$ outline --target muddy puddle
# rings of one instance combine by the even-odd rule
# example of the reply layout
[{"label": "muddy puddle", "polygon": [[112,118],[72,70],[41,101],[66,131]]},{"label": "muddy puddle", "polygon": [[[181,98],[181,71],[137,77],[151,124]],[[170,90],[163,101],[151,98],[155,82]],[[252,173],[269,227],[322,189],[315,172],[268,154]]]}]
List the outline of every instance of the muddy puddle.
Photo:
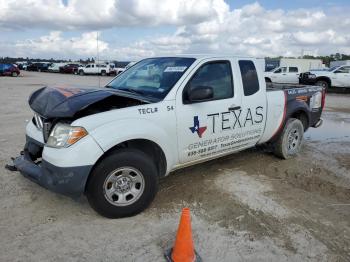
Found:
[{"label": "muddy puddle", "polygon": [[340,142],[350,141],[350,114],[344,113],[339,114],[332,112],[325,112],[323,115],[323,124],[318,128],[310,128],[305,134],[305,139],[311,141],[332,141],[337,142],[342,141]]}]

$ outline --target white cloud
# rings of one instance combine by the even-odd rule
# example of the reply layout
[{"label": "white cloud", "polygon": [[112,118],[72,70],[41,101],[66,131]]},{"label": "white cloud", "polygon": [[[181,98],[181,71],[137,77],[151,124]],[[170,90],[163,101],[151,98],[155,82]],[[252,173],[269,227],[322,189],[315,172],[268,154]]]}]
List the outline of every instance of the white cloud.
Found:
[{"label": "white cloud", "polygon": [[66,7],[61,0],[0,0],[0,26],[4,27],[21,28],[26,28],[30,25],[38,27],[49,28],[54,28],[62,30],[69,29],[98,29],[109,28],[117,26],[139,26],[174,25],[195,24],[207,20],[208,18],[219,17],[230,8],[223,0],[164,0],[160,1],[156,0],[105,0],[101,1],[91,0],[70,0]]},{"label": "white cloud", "polygon": [[[335,8],[331,10],[323,10],[319,8],[312,10],[301,9],[286,11],[281,9],[269,10],[264,8],[257,2],[238,8],[230,10],[228,5],[222,0],[183,0],[179,1],[167,0],[160,1],[152,0],[107,0],[103,1],[83,0],[70,0],[68,6],[64,6],[60,0],[0,0],[0,27],[4,26],[16,28],[48,27],[51,31],[48,35],[15,43],[17,50],[13,51],[26,56],[33,54],[58,57],[68,57],[77,58],[89,56],[96,56],[96,30],[101,30],[100,52],[103,57],[114,59],[135,59],[148,56],[182,53],[210,53],[215,52],[257,56],[299,56],[302,50],[315,55],[339,52],[350,53],[350,20],[348,16],[349,9],[343,8]],[[156,37],[146,37],[122,46],[117,43],[105,40],[104,28],[113,28],[121,26],[128,26],[130,31],[137,26],[151,26],[156,30],[159,25],[173,25],[177,28],[173,34],[160,35]],[[94,31],[74,38],[64,37],[63,31],[76,28]],[[9,49],[9,44],[3,42],[0,46],[0,54]]]},{"label": "white cloud", "polygon": [[[19,41],[15,43],[15,50],[19,56],[27,56],[29,55],[34,56],[57,57],[62,57],[66,58],[79,56],[82,57],[88,57],[97,54],[97,32],[92,32],[84,33],[79,37],[74,37],[66,39],[62,37],[62,33],[58,31],[54,31],[49,33],[49,35],[43,36],[35,40],[31,40]],[[103,41],[99,41],[99,51],[102,53],[108,50],[108,43]]]}]

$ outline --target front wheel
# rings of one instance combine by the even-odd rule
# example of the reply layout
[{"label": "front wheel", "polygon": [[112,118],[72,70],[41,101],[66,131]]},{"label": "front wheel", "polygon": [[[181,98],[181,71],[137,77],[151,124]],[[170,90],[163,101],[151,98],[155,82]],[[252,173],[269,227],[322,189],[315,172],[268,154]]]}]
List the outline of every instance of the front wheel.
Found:
[{"label": "front wheel", "polygon": [[318,80],[315,84],[315,85],[323,87],[327,90],[329,87],[329,83],[326,81],[322,80]]},{"label": "front wheel", "polygon": [[110,218],[117,218],[133,216],[144,210],[153,201],[158,189],[158,178],[157,169],[152,159],[142,151],[135,149],[124,149],[119,150],[105,158],[95,167],[88,180],[86,194],[89,202],[93,209],[103,216]]},{"label": "front wheel", "polygon": [[16,72],[12,72],[12,77],[17,77],[18,75],[18,73]]},{"label": "front wheel", "polygon": [[82,70],[80,70],[79,72],[79,76],[80,74],[81,76],[84,75],[84,71]]},{"label": "front wheel", "polygon": [[279,157],[284,159],[288,159],[298,154],[301,148],[302,142],[303,141],[304,127],[300,120],[294,118],[290,118],[285,125],[283,130],[274,145],[274,154]]}]

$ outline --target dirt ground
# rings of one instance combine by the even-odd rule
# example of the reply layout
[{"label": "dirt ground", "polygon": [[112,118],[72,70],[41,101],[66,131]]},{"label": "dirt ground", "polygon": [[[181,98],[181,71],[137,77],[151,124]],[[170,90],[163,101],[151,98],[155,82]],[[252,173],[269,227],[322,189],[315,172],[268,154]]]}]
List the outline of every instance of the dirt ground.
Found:
[{"label": "dirt ground", "polygon": [[[24,178],[17,172],[10,172],[4,168],[10,157],[18,155],[24,146],[25,123],[33,116],[26,102],[30,93],[43,85],[62,84],[73,84],[77,86],[98,86],[98,77],[25,72],[24,76],[16,78],[4,77],[0,79],[0,261],[164,261],[163,252],[173,245],[181,209],[188,206],[191,210],[193,232],[196,249],[204,261],[350,261],[350,95],[327,95],[324,125],[318,129],[312,129],[305,134],[305,142],[301,154],[294,159],[284,161],[261,149],[252,149],[175,172],[161,182],[160,190],[153,204],[143,213],[131,218],[110,220],[97,215],[89,206],[84,196],[77,201],[50,192]],[[100,77],[101,86],[109,81],[110,77]]]}]

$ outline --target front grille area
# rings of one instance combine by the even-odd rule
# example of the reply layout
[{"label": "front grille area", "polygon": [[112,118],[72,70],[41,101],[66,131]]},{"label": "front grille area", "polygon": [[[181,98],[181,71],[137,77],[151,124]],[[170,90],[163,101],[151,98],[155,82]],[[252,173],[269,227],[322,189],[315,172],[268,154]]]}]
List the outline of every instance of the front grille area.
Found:
[{"label": "front grille area", "polygon": [[43,130],[43,118],[41,116],[36,113],[34,113],[34,123],[39,130]]},{"label": "front grille area", "polygon": [[43,134],[44,140],[46,143],[48,139],[51,131],[52,126],[52,122],[44,122],[43,125]]},{"label": "front grille area", "polygon": [[52,126],[52,122],[49,121],[39,115],[40,114],[34,113],[33,122],[34,124],[43,134],[44,141],[47,142],[47,140],[50,134]]}]

